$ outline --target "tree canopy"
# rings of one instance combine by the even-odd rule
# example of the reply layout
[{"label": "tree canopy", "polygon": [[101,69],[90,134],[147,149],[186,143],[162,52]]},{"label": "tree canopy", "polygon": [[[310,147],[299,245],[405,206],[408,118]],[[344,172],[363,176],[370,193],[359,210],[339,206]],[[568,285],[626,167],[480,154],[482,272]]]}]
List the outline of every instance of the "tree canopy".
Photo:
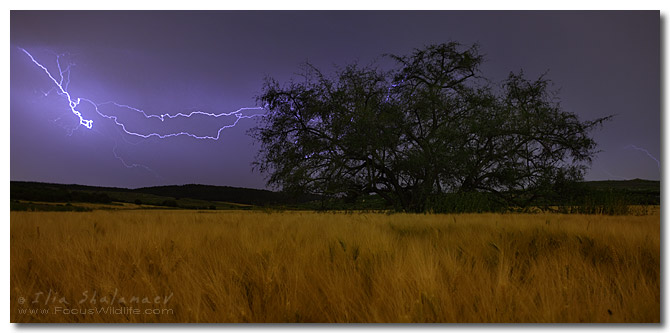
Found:
[{"label": "tree canopy", "polygon": [[302,79],[282,84],[268,77],[258,100],[269,112],[252,134],[262,145],[255,165],[260,171],[269,175],[268,182],[286,191],[352,198],[369,194],[378,194],[399,211],[428,211],[431,199],[446,193],[485,192],[509,206],[525,207],[551,195],[566,184],[582,179],[598,147],[589,132],[611,117],[583,121],[575,114],[562,109],[555,92],[550,89],[550,81],[544,76],[529,81],[522,72],[512,73],[501,83],[494,84],[482,76],[479,68],[483,60],[476,45],[468,47],[452,42],[418,49],[406,56],[389,55],[398,68],[384,71],[372,66],[349,65],[329,76],[307,63]]}]

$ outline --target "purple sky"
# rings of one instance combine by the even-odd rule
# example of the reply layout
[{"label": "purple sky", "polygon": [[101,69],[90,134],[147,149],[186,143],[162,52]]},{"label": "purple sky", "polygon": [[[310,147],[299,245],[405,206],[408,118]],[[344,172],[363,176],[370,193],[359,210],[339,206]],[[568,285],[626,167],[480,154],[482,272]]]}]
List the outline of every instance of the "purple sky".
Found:
[{"label": "purple sky", "polygon": [[[100,117],[90,105],[81,104],[82,117],[93,120],[93,129],[77,126],[79,119],[69,109],[65,98],[49,91],[57,86],[19,48],[26,49],[55,75],[58,71],[55,54],[62,54],[61,67],[71,63],[69,92],[73,98],[86,98],[98,103],[112,101],[134,107],[155,115],[197,111],[219,114],[254,106],[266,75],[285,82],[299,71],[299,65],[306,60],[325,70],[356,61],[366,65],[385,53],[406,54],[425,45],[455,40],[465,44],[479,43],[486,60],[482,68],[483,75],[497,81],[522,68],[531,79],[548,70],[565,110],[577,113],[584,120],[616,113],[617,117],[594,135],[602,149],[586,179],[660,179],[660,169],[654,158],[660,159],[660,23],[659,11],[607,12],[532,12],[366,11],[362,12],[304,11],[255,12],[235,11],[213,12],[67,12],[11,11],[10,179],[125,187],[192,183],[265,188],[264,176],[250,169],[257,150],[246,131],[256,124],[255,119],[240,119],[236,127],[223,130],[219,140],[199,140],[187,136],[143,139],[123,133],[113,120]],[[141,133],[185,130],[200,136],[215,136],[218,128],[232,123],[236,118],[196,116],[171,120],[148,119],[136,112],[105,103],[99,110],[124,122],[127,130]],[[648,150],[649,155],[629,145]]]}]

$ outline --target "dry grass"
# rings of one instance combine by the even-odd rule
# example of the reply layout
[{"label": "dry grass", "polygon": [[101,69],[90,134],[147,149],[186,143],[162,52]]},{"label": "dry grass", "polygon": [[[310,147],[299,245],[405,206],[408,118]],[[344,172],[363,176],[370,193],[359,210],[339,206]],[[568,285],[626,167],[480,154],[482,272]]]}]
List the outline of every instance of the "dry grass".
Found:
[{"label": "dry grass", "polygon": [[[396,215],[293,212],[275,213],[250,212],[136,211],[96,211],[88,213],[11,212],[11,322],[660,322],[660,215],[645,216],[601,216],[542,214]],[[109,307],[126,313],[63,314],[64,309],[87,312]],[[145,309],[156,309],[163,314],[145,314]],[[141,300],[158,301],[162,304],[143,304]],[[143,313],[128,313],[130,307]],[[48,314],[29,311],[50,310]]]}]

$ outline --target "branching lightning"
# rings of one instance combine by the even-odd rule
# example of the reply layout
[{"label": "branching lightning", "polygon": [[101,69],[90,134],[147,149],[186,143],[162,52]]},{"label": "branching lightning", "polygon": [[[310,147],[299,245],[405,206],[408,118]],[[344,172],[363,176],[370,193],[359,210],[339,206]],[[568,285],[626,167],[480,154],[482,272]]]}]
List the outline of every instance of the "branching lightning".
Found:
[{"label": "branching lightning", "polygon": [[[264,117],[265,113],[244,114],[245,111],[265,111],[264,107],[247,107],[241,108],[235,111],[225,113],[214,113],[199,111],[194,111],[189,113],[163,114],[157,115],[148,113],[143,110],[128,105],[110,101],[102,103],[97,103],[87,98],[80,97],[74,98],[68,90],[70,81],[71,63],[64,68],[61,66],[60,55],[56,55],[56,60],[58,71],[58,75],[54,76],[46,66],[37,61],[33,55],[24,48],[18,48],[29,57],[32,62],[45,73],[56,87],[44,94],[45,96],[54,90],[61,96],[67,100],[70,111],[79,119],[79,124],[89,129],[93,129],[93,121],[90,117],[85,117],[78,108],[82,102],[90,104],[98,115],[103,118],[113,121],[125,134],[145,139],[152,138],[164,139],[181,136],[185,136],[200,140],[219,140],[223,130],[234,127],[243,119],[249,119],[259,117]],[[214,118],[227,117],[234,117],[234,122],[219,128],[215,135],[203,135],[194,133],[187,131],[179,131],[163,134],[156,132],[143,133],[129,129],[126,123],[119,119],[119,116],[107,114],[101,111],[101,108],[106,105],[129,110],[140,114],[146,119],[156,118],[162,122],[177,118],[190,118],[193,116],[201,116]],[[132,163],[128,163],[116,153],[116,143],[113,150],[115,157],[121,161],[123,165],[129,168],[136,167],[141,167],[153,172],[152,170],[147,167],[140,164]]]},{"label": "branching lightning", "polygon": [[[123,130],[126,134],[143,138],[149,138],[154,137],[162,139],[179,136],[186,136],[202,140],[219,140],[221,132],[225,129],[235,127],[241,119],[249,119],[257,117],[263,117],[265,114],[257,114],[247,115],[241,114],[242,111],[249,110],[265,110],[260,107],[249,107],[243,108],[227,113],[221,113],[217,114],[199,111],[190,112],[189,114],[179,113],[172,115],[168,114],[158,115],[147,114],[145,111],[126,105],[121,104],[114,102],[108,102],[97,104],[87,99],[81,99],[92,104],[97,112],[100,116],[111,120]],[[217,132],[216,136],[202,135],[197,135],[193,133],[185,131],[181,131],[167,134],[162,134],[154,132],[144,134],[132,131],[127,129],[125,124],[119,121],[117,116],[104,114],[99,109],[99,107],[106,104],[112,104],[118,107],[124,108],[141,113],[146,119],[157,118],[161,120],[170,119],[181,117],[189,118],[194,115],[202,115],[215,118],[231,116],[235,116],[235,121],[231,124],[220,127]]]},{"label": "branching lightning", "polygon": [[656,162],[659,169],[661,167],[659,159],[658,159],[652,155],[649,151],[643,148],[641,148],[631,144],[628,145],[624,147],[624,149],[628,149],[631,148],[640,151],[644,152],[648,157],[652,159]]},{"label": "branching lightning", "polygon": [[152,173],[158,178],[162,178],[155,171],[144,165],[136,163],[127,163],[122,157],[118,155],[116,151],[117,147],[117,143],[116,141],[112,151],[116,159],[120,160],[123,165],[127,168],[142,168]]},{"label": "branching lightning", "polygon": [[[84,119],[83,115],[75,108],[80,104],[81,100],[80,98],[74,99],[72,97],[67,90],[67,86],[69,85],[69,80],[70,66],[67,67],[66,70],[62,70],[59,59],[60,56],[57,56],[57,62],[59,70],[60,81],[56,80],[52,75],[49,70],[35,59],[28,51],[24,49],[19,47],[19,49],[23,51],[30,58],[32,62],[44,71],[51,80],[57,86],[58,90],[57,89],[58,94],[65,97],[68,101],[69,107],[73,114],[79,118],[80,124],[85,126],[86,128],[91,129],[93,125],[93,121],[89,119]],[[63,87],[64,77],[63,73],[67,73],[69,79],[65,81],[65,87]]]},{"label": "branching lightning", "polygon": [[626,180],[626,178],[612,174],[612,173],[601,167],[600,169],[610,177],[613,177],[609,179],[615,179]]}]

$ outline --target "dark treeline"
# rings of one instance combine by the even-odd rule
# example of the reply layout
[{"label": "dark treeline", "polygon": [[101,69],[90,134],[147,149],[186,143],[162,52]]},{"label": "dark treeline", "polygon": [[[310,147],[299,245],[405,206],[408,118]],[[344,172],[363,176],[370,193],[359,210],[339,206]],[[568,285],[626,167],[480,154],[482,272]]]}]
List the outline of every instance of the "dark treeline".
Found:
[{"label": "dark treeline", "polygon": [[[541,211],[563,213],[625,215],[641,211],[633,206],[651,206],[660,205],[660,182],[645,180],[636,179],[623,181],[599,181],[574,183],[564,188],[556,188],[535,206],[529,207],[511,207],[497,196],[489,193],[477,192],[447,193],[432,197],[427,204],[427,211],[434,213],[475,213],[496,212],[500,213],[509,212],[537,212]],[[340,199],[324,200],[312,203],[311,209],[324,210],[390,210],[394,208],[378,196],[372,195],[354,200]]]},{"label": "dark treeline", "polygon": [[[33,202],[72,203],[84,202],[109,204],[114,201],[153,205],[162,207],[188,209],[215,209],[213,202],[226,202],[278,209],[304,209],[325,211],[336,210],[393,211],[394,207],[379,196],[373,195],[351,198],[332,198],[309,196],[292,197],[285,193],[262,190],[200,185],[166,186],[135,189],[130,189],[12,181],[10,185],[11,210],[20,210],[83,211],[88,210],[67,204],[57,205],[47,205],[20,203],[19,200]],[[522,208],[511,207],[494,195],[480,192],[448,193],[432,197],[427,204],[427,212],[440,213],[471,213],[525,211],[547,211],[563,213],[604,214],[618,215],[631,213],[630,206],[643,206],[660,205],[660,182],[636,179],[624,181],[608,181],[580,182],[564,188],[555,188],[537,206]],[[191,199],[211,202],[206,205],[187,205],[178,201]],[[139,195],[154,194],[153,201],[148,199],[139,199]],[[231,205],[230,209],[241,209]]]},{"label": "dark treeline", "polygon": [[298,196],[273,191],[222,186],[198,185],[184,185],[162,186],[133,189],[88,186],[71,184],[57,184],[33,182],[13,181],[10,184],[10,199],[15,200],[52,202],[79,202],[108,204],[114,201],[170,207],[191,208],[198,209],[211,208],[210,204],[204,207],[191,205],[187,206],[177,204],[180,199],[189,199],[214,202],[226,202],[258,206],[281,205],[294,205],[317,199],[317,196],[302,195]]},{"label": "dark treeline", "polygon": [[260,206],[269,205],[276,205],[297,204],[306,202],[317,198],[317,196],[300,195],[288,195],[280,192],[276,192],[265,190],[220,186],[202,185],[175,185],[171,186],[162,186],[142,188],[135,190],[139,192],[163,196],[178,198],[186,198],[210,201],[219,201]]},{"label": "dark treeline", "polygon": [[107,188],[90,188],[93,190],[77,190],[82,187],[78,185],[70,185],[50,184],[26,182],[10,182],[10,199],[15,200],[40,201],[49,202],[76,202],[99,203],[111,203],[112,199],[107,193],[103,192]]}]

